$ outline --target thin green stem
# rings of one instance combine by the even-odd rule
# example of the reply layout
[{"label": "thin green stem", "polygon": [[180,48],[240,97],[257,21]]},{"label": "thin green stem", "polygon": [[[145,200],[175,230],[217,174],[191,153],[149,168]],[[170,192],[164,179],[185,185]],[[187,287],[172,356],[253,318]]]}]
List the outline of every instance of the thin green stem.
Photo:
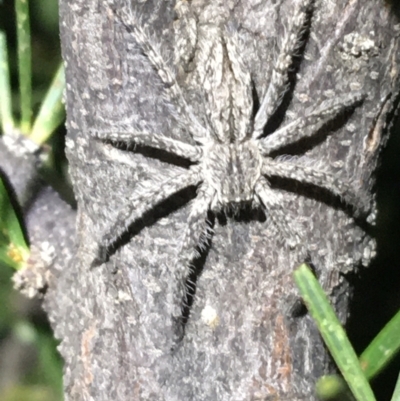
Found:
[{"label": "thin green stem", "polygon": [[338,367],[357,401],[375,401],[375,398],[367,380],[362,370],[356,354],[349,341],[343,328],[340,323],[323,290],[307,265],[303,264],[294,272],[294,278],[306,305],[310,313],[317,325],[320,333]]},{"label": "thin green stem", "polygon": [[20,101],[21,119],[20,128],[23,133],[28,134],[31,126],[31,108],[32,98],[31,75],[31,52],[29,12],[29,7],[28,0],[15,0],[15,4],[17,24],[18,54],[19,81],[20,95]]},{"label": "thin green stem", "polygon": [[29,255],[29,249],[26,243],[22,227],[15,211],[9,197],[7,189],[0,176],[0,264],[4,264],[19,269],[25,266],[26,261]]},{"label": "thin green stem", "polygon": [[[362,368],[367,379],[370,380],[378,375],[400,350],[400,310],[385,326],[378,334],[363,353],[360,356],[359,361]],[[332,394],[336,391],[336,395],[342,394],[347,388],[346,384],[340,376],[336,375],[321,377],[317,384],[317,391],[319,395]]]},{"label": "thin green stem", "polygon": [[400,374],[397,381],[391,401],[400,401]]},{"label": "thin green stem", "polygon": [[63,64],[61,63],[55,75],[41,106],[39,113],[36,119],[31,133],[28,138],[40,145],[45,142],[54,131],[60,124],[64,117],[64,106],[62,102],[62,98],[65,86],[65,76]]},{"label": "thin green stem", "polygon": [[12,115],[11,86],[10,83],[9,67],[7,47],[6,38],[4,32],[0,32],[0,117],[2,132],[5,133],[10,133],[14,127],[14,123]]},{"label": "thin green stem", "polygon": [[362,354],[360,358],[360,362],[366,375],[369,379],[377,375],[390,361],[397,353],[400,348],[400,312],[398,312],[381,331]]}]

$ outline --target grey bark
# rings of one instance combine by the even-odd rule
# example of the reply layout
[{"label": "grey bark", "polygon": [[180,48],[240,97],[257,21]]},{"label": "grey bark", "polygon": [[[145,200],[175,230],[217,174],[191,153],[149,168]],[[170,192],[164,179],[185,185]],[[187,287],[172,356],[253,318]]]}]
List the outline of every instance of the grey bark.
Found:
[{"label": "grey bark", "polygon": [[[173,334],[164,299],[170,278],[168,267],[174,263],[188,215],[187,201],[191,194],[184,193],[159,207],[118,243],[105,264],[91,269],[88,250],[118,209],[140,185],[162,183],[166,169],[179,168],[135,151],[108,147],[90,137],[88,130],[141,123],[155,132],[178,138],[181,134],[161,96],[162,88],[156,74],[134,43],[133,39],[102,2],[95,0],[71,0],[60,3],[61,35],[67,77],[68,155],[78,206],[77,231],[74,244],[70,223],[74,215],[65,208],[62,224],[53,218],[54,227],[50,241],[55,243],[56,252],[48,273],[45,307],[57,337],[61,340],[60,351],[65,361],[64,379],[66,400],[178,400],[313,400],[316,379],[331,370],[332,365],[310,316],[292,314],[298,294],[292,279],[292,270],[303,261],[300,256],[285,247],[265,218],[215,220],[214,237],[197,280],[195,297],[181,345],[174,353],[168,348]],[[374,173],[397,105],[400,25],[388,6],[377,0],[317,1],[290,99],[280,117],[289,120],[300,116],[305,108],[316,105],[325,96],[338,96],[350,88],[364,91],[369,96],[362,105],[341,119],[331,132],[312,144],[302,144],[290,150],[290,154],[307,155],[303,160],[328,166],[330,171],[352,184],[359,197],[374,204]],[[290,182],[280,188],[286,199],[287,213],[307,231],[307,248],[318,276],[342,321],[346,321],[351,290],[346,274],[368,267],[374,255],[375,243],[371,233],[375,217],[374,205],[367,219],[356,220],[342,202],[309,188]],[[243,42],[242,55],[251,73],[258,95],[264,89],[279,49],[279,40],[289,23],[294,0],[277,1],[239,1],[214,3],[218,18],[226,23],[233,19]],[[173,62],[173,44],[174,2],[149,1],[133,4]],[[208,5],[204,1],[192,1],[196,13]],[[42,243],[48,234],[42,231],[37,241]],[[207,311],[216,312],[212,320],[207,319]],[[190,94],[195,106],[198,96]],[[125,0],[114,3],[121,7]]]}]

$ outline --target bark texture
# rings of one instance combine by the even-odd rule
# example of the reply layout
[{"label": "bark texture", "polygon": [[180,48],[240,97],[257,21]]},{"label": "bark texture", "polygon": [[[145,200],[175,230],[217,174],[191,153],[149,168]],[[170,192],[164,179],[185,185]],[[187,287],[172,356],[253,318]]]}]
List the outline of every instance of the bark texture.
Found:
[{"label": "bark texture", "polygon": [[[292,271],[302,261],[300,256],[285,247],[266,217],[216,219],[212,244],[197,274],[196,293],[180,348],[171,353],[169,346],[173,333],[165,305],[170,274],[188,218],[187,203],[195,193],[186,190],[159,206],[117,244],[106,263],[91,269],[88,250],[130,195],[145,185],[161,183],[172,169],[182,170],[144,152],[109,147],[89,136],[90,129],[104,130],[143,124],[147,129],[167,136],[184,139],[165,102],[158,76],[123,25],[119,23],[104,2],[96,0],[63,0],[60,5],[62,44],[67,76],[68,154],[78,206],[76,253],[71,242],[65,241],[66,254],[51,266],[45,305],[57,337],[61,340],[60,351],[65,361],[65,400],[105,401],[150,400],[180,401],[221,400],[314,400],[314,382],[332,366],[310,316],[291,313],[298,296],[292,278]],[[275,126],[303,115],[307,108],[317,106],[323,99],[360,89],[368,96],[361,106],[337,120],[325,135],[290,148],[287,153],[304,162],[328,166],[330,172],[351,183],[360,198],[371,203],[371,212],[366,219],[355,219],[344,204],[325,193],[291,182],[273,183],[285,195],[287,213],[307,231],[307,248],[318,276],[343,322],[347,316],[351,288],[346,275],[367,267],[375,253],[375,243],[371,234],[375,218],[373,179],[380,151],[385,142],[397,104],[400,24],[386,2],[373,0],[317,1],[292,82],[291,95],[276,118]],[[267,84],[280,47],[280,41],[298,1],[238,0],[213,2],[213,18],[225,24],[232,20],[240,33],[242,56],[254,80],[255,91],[260,97]],[[149,0],[131,3],[161,45],[172,66],[174,45],[173,25],[176,18],[173,1]],[[199,0],[191,2],[195,14],[200,15],[212,2]],[[114,0],[114,7],[127,6],[126,0]],[[187,95],[195,107],[199,97],[191,93]],[[180,72],[183,88],[185,74]]]}]

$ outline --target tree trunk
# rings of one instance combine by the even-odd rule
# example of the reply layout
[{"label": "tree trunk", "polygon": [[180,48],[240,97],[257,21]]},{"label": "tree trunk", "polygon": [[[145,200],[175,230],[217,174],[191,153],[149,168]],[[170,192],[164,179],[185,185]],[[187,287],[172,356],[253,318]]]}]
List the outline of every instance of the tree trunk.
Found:
[{"label": "tree trunk", "polygon": [[[111,7],[98,0],[69,0],[60,3],[61,35],[67,77],[67,145],[70,168],[78,204],[77,251],[71,258],[58,256],[58,268],[53,267],[45,304],[57,337],[61,339],[60,351],[65,361],[65,400],[166,400],[289,400],[313,400],[315,381],[333,367],[310,316],[297,310],[298,296],[291,273],[304,259],[304,253],[298,248],[290,249],[278,234],[267,213],[219,214],[213,220],[213,238],[191,277],[196,287],[183,338],[172,351],[170,346],[174,333],[168,310],[168,295],[174,277],[172,273],[188,219],[190,200],[197,194],[193,188],[180,192],[148,213],[113,245],[105,263],[91,268],[91,251],[99,236],[115,218],[116,212],[144,187],[159,186],[173,173],[182,173],[188,166],[171,164],[168,157],[154,157],[151,149],[119,146],[94,139],[90,132],[142,129],[189,142],[173,114],[160,78],[143,50],[118,16],[120,8],[130,7],[161,49],[166,63],[174,67],[179,40],[192,40],[176,33],[176,28],[190,22],[230,27],[238,32],[241,56],[254,84],[254,99],[261,99],[268,85],[286,33],[290,28],[295,11],[305,0],[213,2],[204,0],[179,3],[191,8],[194,20],[184,20],[173,3],[159,0],[134,2],[115,0]],[[363,204],[372,204],[367,214],[358,219],[347,203],[318,188],[291,180],[271,179],[271,186],[282,196],[285,213],[301,230],[308,257],[342,321],[346,321],[351,290],[348,275],[368,266],[375,253],[375,242],[371,234],[375,218],[373,175],[397,105],[400,27],[388,4],[374,0],[316,1],[305,26],[302,43],[291,68],[289,88],[269,127],[270,132],[314,110],[326,99],[339,98],[355,90],[367,95],[364,100],[332,121],[318,135],[287,147],[284,153],[300,164],[321,167],[350,185]],[[175,66],[184,96],[200,119],[204,100],[189,84],[190,68],[197,68],[195,54],[186,54],[189,67]]]}]

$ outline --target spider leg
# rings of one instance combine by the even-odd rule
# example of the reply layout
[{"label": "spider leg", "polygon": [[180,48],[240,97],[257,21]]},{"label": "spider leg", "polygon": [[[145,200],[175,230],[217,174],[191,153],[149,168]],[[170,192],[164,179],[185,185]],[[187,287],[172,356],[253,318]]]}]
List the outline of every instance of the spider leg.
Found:
[{"label": "spider leg", "polygon": [[163,57],[159,40],[152,40],[150,34],[143,28],[142,24],[136,14],[131,10],[128,12],[113,12],[119,17],[126,28],[134,37],[137,43],[148,58],[150,62],[164,84],[164,89],[166,94],[175,99],[177,103],[179,116],[177,116],[176,120],[180,127],[188,131],[196,142],[203,144],[208,132],[203,126],[194,114],[191,108],[186,101],[183,95],[182,89],[176,79],[175,74],[166,62],[167,57]]},{"label": "spider leg", "polygon": [[251,120],[253,109],[252,86],[251,78],[250,74],[243,61],[239,49],[239,40],[237,32],[230,27],[227,28],[227,33],[224,37],[233,77],[231,88],[231,96],[235,100],[232,105],[232,112],[235,125],[236,140],[243,140],[249,132],[251,125]]},{"label": "spider leg", "polygon": [[194,57],[196,45],[198,38],[197,22],[194,14],[193,13],[187,0],[177,0],[174,7],[174,11],[176,12],[177,19],[175,20],[173,25],[175,34],[175,65],[183,66],[184,70],[189,65],[190,61]]},{"label": "spider leg", "polygon": [[133,143],[135,144],[152,147],[158,149],[163,150],[194,162],[198,161],[200,158],[202,153],[200,147],[191,145],[184,142],[153,133],[149,132],[141,131],[124,132],[116,131],[102,132],[93,130],[92,135],[97,138],[103,140],[108,140],[114,142],[122,142],[128,145]]},{"label": "spider leg", "polygon": [[166,199],[173,194],[187,187],[198,184],[201,180],[199,173],[201,169],[197,166],[193,166],[186,173],[175,176],[171,178],[156,188],[152,187],[147,190],[140,193],[140,195],[134,194],[121,209],[118,213],[114,221],[108,226],[98,242],[96,252],[94,264],[104,261],[106,249],[118,239],[123,234],[128,231],[130,225],[141,218],[146,212],[150,210],[156,205]]},{"label": "spider leg", "polygon": [[284,208],[282,198],[279,193],[271,189],[267,179],[264,177],[260,177],[255,187],[255,192],[264,207],[266,213],[278,230],[289,247],[293,248],[302,246],[303,241],[298,232],[293,227],[293,220]]},{"label": "spider leg", "polygon": [[314,0],[302,0],[291,20],[292,24],[288,30],[284,38],[281,50],[274,68],[268,88],[255,117],[253,138],[257,138],[262,135],[265,126],[269,119],[279,106],[287,90],[289,77],[288,73],[293,62],[293,58],[297,53],[302,44],[303,35],[308,16],[314,4]]},{"label": "spider leg", "polygon": [[204,184],[199,188],[197,197],[191,202],[191,209],[187,224],[187,228],[184,234],[183,241],[178,254],[178,259],[175,265],[174,273],[174,279],[170,281],[172,287],[169,292],[169,299],[167,299],[168,304],[171,308],[171,315],[176,325],[177,333],[177,341],[182,338],[185,321],[186,320],[189,306],[188,294],[193,294],[195,284],[189,281],[191,273],[193,272],[191,264],[194,260],[200,256],[201,252],[205,250],[208,241],[212,235],[212,230],[207,219],[207,213],[210,209],[214,194],[214,192],[208,190]]},{"label": "spider leg", "polygon": [[261,152],[266,155],[281,148],[296,142],[304,138],[313,136],[322,126],[337,117],[340,113],[349,108],[354,106],[365,98],[365,95],[361,93],[356,93],[329,100],[323,103],[318,109],[307,115],[299,118],[274,132],[270,135],[264,138],[259,138],[259,144]]},{"label": "spider leg", "polygon": [[199,32],[200,38],[198,44],[198,51],[197,55],[198,65],[196,72],[203,89],[204,98],[207,104],[205,110],[209,126],[217,141],[224,143],[228,143],[235,140],[244,140],[252,127],[252,120],[253,106],[251,77],[241,57],[237,30],[230,24],[223,28],[213,24],[202,27]]},{"label": "spider leg", "polygon": [[264,162],[262,170],[262,174],[269,176],[275,176],[295,180],[301,183],[310,184],[322,188],[339,197],[352,207],[356,217],[360,216],[368,211],[369,206],[362,204],[360,198],[357,197],[354,189],[348,184],[342,181],[333,174],[322,171],[315,168],[302,165],[297,163],[281,160],[277,161],[264,158]]},{"label": "spider leg", "polygon": [[194,78],[200,83],[202,90],[205,116],[208,125],[211,129],[212,134],[215,140],[223,143],[229,141],[231,130],[230,121],[229,123],[231,105],[228,87],[230,83],[229,76],[226,76],[224,66],[226,63],[226,53],[220,27],[213,24],[209,24],[199,30],[198,51],[196,55],[198,69],[197,67],[194,71]]}]

